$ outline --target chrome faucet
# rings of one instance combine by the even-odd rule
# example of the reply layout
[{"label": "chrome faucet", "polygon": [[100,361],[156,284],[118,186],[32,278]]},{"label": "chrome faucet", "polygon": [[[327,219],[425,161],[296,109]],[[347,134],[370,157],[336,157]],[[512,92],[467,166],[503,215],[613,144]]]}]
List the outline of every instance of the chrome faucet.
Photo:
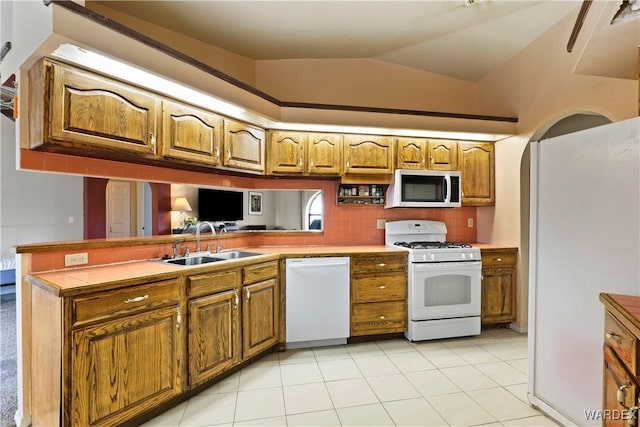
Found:
[{"label": "chrome faucet", "polygon": [[200,233],[201,227],[204,223],[210,227],[212,235],[215,235],[215,227],[210,222],[206,221],[202,221],[197,224],[196,231],[196,252],[200,252]]}]

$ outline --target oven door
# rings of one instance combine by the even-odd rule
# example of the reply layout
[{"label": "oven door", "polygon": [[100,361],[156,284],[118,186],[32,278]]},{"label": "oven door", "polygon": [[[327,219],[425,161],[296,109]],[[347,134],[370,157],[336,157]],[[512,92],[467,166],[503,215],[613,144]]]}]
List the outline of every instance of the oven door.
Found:
[{"label": "oven door", "polygon": [[423,320],[442,319],[473,316],[479,316],[481,311],[481,260],[471,262],[416,263],[409,264],[409,312],[410,320],[418,321]]}]

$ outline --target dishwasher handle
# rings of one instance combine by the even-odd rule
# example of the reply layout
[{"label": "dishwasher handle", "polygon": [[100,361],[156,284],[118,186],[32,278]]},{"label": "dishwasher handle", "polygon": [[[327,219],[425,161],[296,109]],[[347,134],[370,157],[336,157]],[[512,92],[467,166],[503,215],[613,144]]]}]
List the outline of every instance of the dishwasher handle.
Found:
[{"label": "dishwasher handle", "polygon": [[344,266],[349,265],[349,261],[346,261],[342,262],[325,263],[319,264],[311,264],[302,262],[293,264],[290,264],[289,267],[298,268],[319,268],[337,266]]}]

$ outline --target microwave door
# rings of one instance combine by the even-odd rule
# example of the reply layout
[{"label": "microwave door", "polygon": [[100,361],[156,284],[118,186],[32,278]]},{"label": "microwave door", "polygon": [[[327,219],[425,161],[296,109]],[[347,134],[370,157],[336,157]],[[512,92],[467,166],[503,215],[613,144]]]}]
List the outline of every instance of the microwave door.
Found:
[{"label": "microwave door", "polygon": [[444,181],[443,183],[444,187],[443,192],[444,201],[445,203],[449,203],[451,199],[451,182],[450,177],[451,176],[447,175],[444,177]]}]

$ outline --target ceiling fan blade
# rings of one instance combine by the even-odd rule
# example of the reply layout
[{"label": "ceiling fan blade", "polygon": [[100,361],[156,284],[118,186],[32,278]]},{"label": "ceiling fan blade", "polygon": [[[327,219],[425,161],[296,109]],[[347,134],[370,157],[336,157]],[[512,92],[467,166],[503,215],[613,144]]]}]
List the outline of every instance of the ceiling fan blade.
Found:
[{"label": "ceiling fan blade", "polygon": [[587,13],[591,5],[592,0],[584,0],[581,7],[577,17],[568,42],[567,45],[567,52],[571,52],[577,39],[579,33],[586,18]]}]

